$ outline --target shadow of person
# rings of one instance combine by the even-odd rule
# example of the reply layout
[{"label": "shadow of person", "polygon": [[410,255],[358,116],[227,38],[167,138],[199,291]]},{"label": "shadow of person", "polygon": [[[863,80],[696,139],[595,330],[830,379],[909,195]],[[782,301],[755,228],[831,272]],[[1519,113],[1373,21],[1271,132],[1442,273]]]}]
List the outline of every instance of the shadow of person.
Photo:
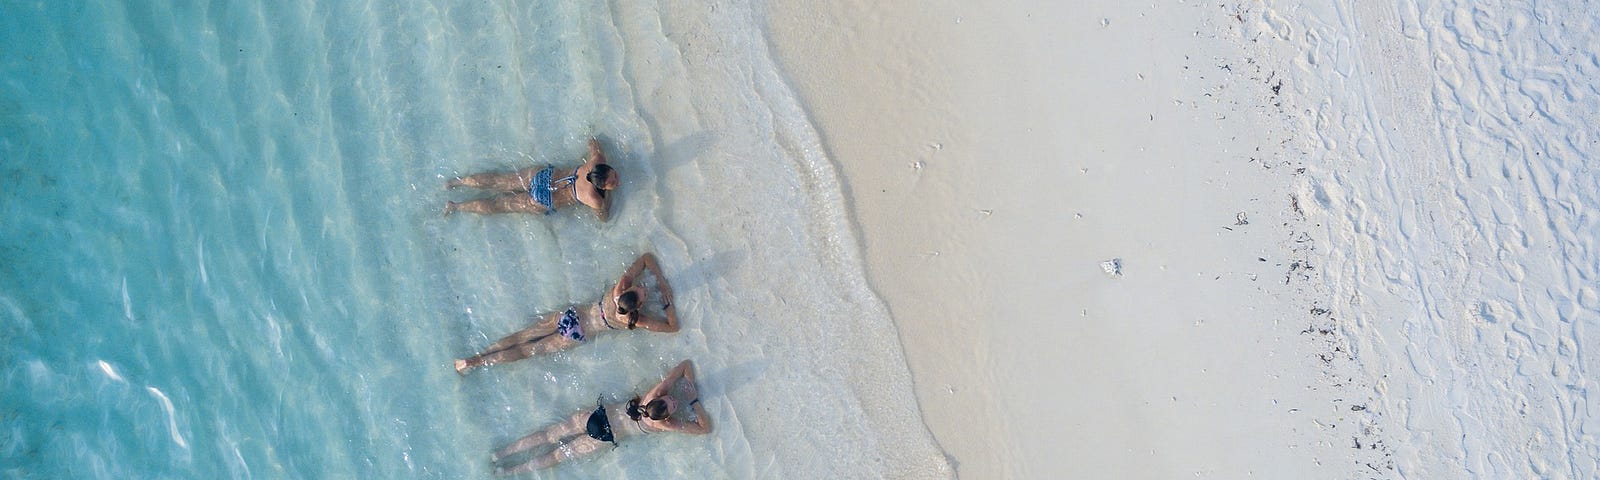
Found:
[{"label": "shadow of person", "polygon": [[683,291],[692,291],[704,287],[717,278],[723,277],[739,267],[748,256],[747,252],[735,250],[716,252],[706,259],[696,261],[672,275],[672,282],[676,289]]},{"label": "shadow of person", "polygon": [[693,159],[700,156],[709,150],[716,142],[716,137],[708,131],[702,131],[682,137],[659,148],[655,152],[657,164],[662,166],[662,175],[675,170],[691,163]]},{"label": "shadow of person", "polygon": [[[701,375],[700,378],[713,378],[717,381],[709,388],[702,389],[701,396],[705,397],[712,393],[722,397],[726,397],[761,378],[768,369],[771,363],[767,360],[751,360],[739,364],[730,366]],[[701,387],[708,387],[706,384]]]}]

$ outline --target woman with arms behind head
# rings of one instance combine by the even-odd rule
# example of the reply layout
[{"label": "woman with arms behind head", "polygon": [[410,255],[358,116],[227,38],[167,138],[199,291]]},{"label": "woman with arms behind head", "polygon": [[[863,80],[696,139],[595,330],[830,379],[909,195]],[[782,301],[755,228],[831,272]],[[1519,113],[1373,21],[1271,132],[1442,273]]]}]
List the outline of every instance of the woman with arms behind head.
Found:
[{"label": "woman with arms behind head", "polygon": [[[606,332],[633,330],[637,328],[656,332],[669,333],[678,331],[679,323],[673,303],[674,299],[670,283],[662,274],[653,253],[645,253],[638,258],[622,275],[609,292],[593,304],[576,305],[559,312],[545,314],[531,326],[502,338],[474,356],[453,362],[457,372],[464,375],[468,370],[481,366],[520,360],[532,356],[566,349],[587,341],[590,336]],[[649,298],[649,292],[639,282],[639,276],[647,270],[655,277],[657,288],[662,298],[664,317],[658,317],[644,312],[643,308]]]},{"label": "woman with arms behind head", "polygon": [[[700,402],[692,361],[685,360],[668,373],[660,382],[643,395],[609,408],[598,404],[596,409],[577,412],[564,421],[528,435],[494,453],[497,475],[509,475],[550,467],[563,461],[590,456],[610,443],[614,446],[622,439],[646,433],[665,432],[679,432],[698,435],[712,432],[711,419]],[[522,452],[547,449],[544,453],[536,453],[527,461],[508,467],[498,466],[505,458]],[[674,389],[681,379],[686,385],[681,389]]]},{"label": "woman with arms behind head", "polygon": [[588,144],[587,160],[580,166],[570,169],[557,169],[552,166],[525,169],[510,173],[481,173],[453,179],[447,182],[446,188],[468,187],[501,192],[496,196],[459,203],[447,201],[445,211],[447,215],[456,211],[463,211],[481,214],[504,213],[524,213],[547,214],[557,209],[575,204],[581,204],[591,207],[602,222],[608,220],[611,199],[607,192],[616,189],[620,182],[618,172],[608,165],[597,139],[591,139]]}]

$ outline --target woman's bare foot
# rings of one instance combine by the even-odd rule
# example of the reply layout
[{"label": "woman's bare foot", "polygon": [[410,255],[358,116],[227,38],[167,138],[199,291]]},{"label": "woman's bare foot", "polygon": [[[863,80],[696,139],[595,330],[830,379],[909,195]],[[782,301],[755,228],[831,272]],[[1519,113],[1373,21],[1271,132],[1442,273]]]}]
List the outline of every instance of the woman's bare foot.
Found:
[{"label": "woman's bare foot", "polygon": [[458,374],[464,376],[468,370],[472,367],[467,360],[462,359],[458,359],[454,361],[454,367]]},{"label": "woman's bare foot", "polygon": [[457,211],[458,209],[458,203],[451,201],[447,201],[443,213],[444,216],[448,216]]}]

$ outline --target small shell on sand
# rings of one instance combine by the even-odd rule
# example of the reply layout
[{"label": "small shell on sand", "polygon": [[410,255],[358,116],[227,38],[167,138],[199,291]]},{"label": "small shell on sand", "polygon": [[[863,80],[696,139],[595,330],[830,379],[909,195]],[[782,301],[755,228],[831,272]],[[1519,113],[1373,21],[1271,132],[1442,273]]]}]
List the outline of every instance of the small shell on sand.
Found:
[{"label": "small shell on sand", "polygon": [[1101,262],[1100,265],[1105,273],[1113,277],[1121,277],[1122,260],[1119,258],[1114,258]]}]

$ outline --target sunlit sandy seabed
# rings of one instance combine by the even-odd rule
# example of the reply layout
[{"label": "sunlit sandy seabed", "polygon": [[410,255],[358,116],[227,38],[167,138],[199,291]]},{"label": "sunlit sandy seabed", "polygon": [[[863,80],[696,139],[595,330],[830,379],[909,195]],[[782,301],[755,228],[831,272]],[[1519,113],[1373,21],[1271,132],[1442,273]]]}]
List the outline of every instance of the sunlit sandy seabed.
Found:
[{"label": "sunlit sandy seabed", "polygon": [[[488,476],[490,450],[571,412],[645,388],[681,358],[695,359],[716,430],[710,437],[659,435],[628,443],[594,460],[561,466],[555,475],[644,478],[839,478],[889,472],[936,475],[947,470],[920,423],[892,325],[880,302],[866,289],[835,178],[806,119],[771,63],[748,6],[734,2],[682,13],[632,1],[614,8],[582,2],[510,2],[439,7],[430,4],[323,2],[307,8],[272,2],[192,5],[11,3],[0,17],[0,199],[0,345],[0,472],[9,477],[130,478],[464,478]],[[675,335],[614,335],[565,353],[456,376],[449,363],[520,327],[533,314],[593,300],[634,256],[656,250],[676,288],[685,330]],[[444,180],[463,173],[576,162],[591,134],[600,138],[625,178],[610,224],[598,225],[586,211],[547,216],[441,217],[443,202],[471,195],[442,190]]]}]

